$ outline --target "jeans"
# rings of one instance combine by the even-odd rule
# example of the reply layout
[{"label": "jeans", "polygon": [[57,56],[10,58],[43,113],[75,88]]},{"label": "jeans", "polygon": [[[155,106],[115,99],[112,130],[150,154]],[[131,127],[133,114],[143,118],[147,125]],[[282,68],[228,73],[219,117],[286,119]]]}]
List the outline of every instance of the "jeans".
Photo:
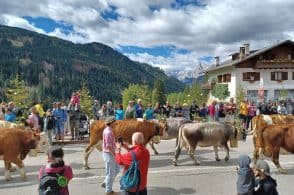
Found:
[{"label": "jeans", "polygon": [[117,174],[119,173],[120,169],[119,165],[115,162],[115,158],[114,157],[111,153],[103,152],[103,159],[105,163],[105,176],[106,174],[105,181],[104,179],[105,185],[106,193],[108,193],[112,191],[112,189],[113,183]]},{"label": "jeans", "polygon": [[63,135],[64,133],[64,122],[62,121],[56,121],[55,124],[55,134],[58,135]]},{"label": "jeans", "polygon": [[45,131],[48,138],[49,144],[52,145],[52,131],[54,130],[51,129],[49,130],[47,130]]}]

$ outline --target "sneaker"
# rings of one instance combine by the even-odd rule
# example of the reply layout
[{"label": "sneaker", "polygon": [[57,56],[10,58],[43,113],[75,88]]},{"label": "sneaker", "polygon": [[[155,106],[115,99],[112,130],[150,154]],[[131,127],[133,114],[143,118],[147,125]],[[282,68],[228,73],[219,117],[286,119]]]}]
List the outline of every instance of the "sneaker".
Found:
[{"label": "sneaker", "polygon": [[104,182],[99,185],[103,188],[105,188],[106,187],[105,182]]},{"label": "sneaker", "polygon": [[111,191],[113,192],[109,192],[105,194],[107,195],[119,195],[119,193],[117,192]]}]

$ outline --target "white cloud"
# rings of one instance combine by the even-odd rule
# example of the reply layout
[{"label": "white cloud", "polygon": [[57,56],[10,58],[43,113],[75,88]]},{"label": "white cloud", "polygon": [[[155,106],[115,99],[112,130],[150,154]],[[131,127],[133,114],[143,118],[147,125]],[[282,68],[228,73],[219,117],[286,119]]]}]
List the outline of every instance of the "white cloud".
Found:
[{"label": "white cloud", "polygon": [[[128,54],[132,59],[149,63],[164,69],[181,69],[196,66],[200,57],[209,55],[214,56],[220,56],[223,60],[231,53],[238,50],[242,43],[251,42],[251,48],[258,48],[270,45],[278,40],[294,39],[294,24],[291,20],[294,16],[294,1],[288,0],[267,0],[263,1],[247,0],[202,0],[202,6],[189,5],[175,9],[171,7],[172,0],[84,0],[64,0],[22,1],[18,0],[12,1],[0,0],[0,23],[11,26],[16,26],[43,33],[41,29],[35,27],[22,18],[23,16],[42,17],[48,17],[57,21],[63,21],[73,25],[75,31],[66,35],[60,28],[49,34],[75,42],[100,42],[115,47],[122,45],[130,45],[142,47],[150,47],[166,45],[172,45],[178,48],[184,48],[192,51],[187,54],[174,54],[169,57],[158,57],[143,53]],[[100,13],[112,10],[111,6],[115,8],[118,15],[118,20],[104,20]],[[150,7],[156,7],[151,11]]]},{"label": "white cloud", "polygon": [[0,18],[0,23],[5,25],[10,26],[18,27],[33,31],[40,33],[45,34],[45,31],[32,25],[26,20],[25,19],[14,16],[13,15],[3,14]]}]

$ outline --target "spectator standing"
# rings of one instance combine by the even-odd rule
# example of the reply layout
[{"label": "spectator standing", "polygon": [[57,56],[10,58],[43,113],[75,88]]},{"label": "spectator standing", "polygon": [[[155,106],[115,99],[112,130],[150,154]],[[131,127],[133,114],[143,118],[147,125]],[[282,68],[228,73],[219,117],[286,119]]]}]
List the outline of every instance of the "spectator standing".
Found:
[{"label": "spectator standing", "polygon": [[54,119],[55,129],[56,140],[60,140],[64,141],[64,124],[67,120],[67,115],[65,110],[63,109],[61,109],[61,102],[57,102],[56,105],[57,106],[56,109],[53,110],[53,115]]},{"label": "spectator standing", "polygon": [[225,117],[225,121],[230,123],[234,123],[236,111],[236,103],[234,102],[234,98],[230,98],[230,101],[229,102],[225,104],[224,109],[225,115],[226,115]]},{"label": "spectator standing", "polygon": [[[183,103],[182,107],[182,111],[183,115],[182,116],[186,119],[190,119],[189,107],[187,103]],[[192,118],[193,120],[193,117]]]},{"label": "spectator standing", "polygon": [[48,137],[49,143],[51,146],[52,144],[52,133],[54,126],[54,120],[53,115],[50,109],[49,108],[45,114],[44,119],[44,131]]},{"label": "spectator standing", "polygon": [[249,128],[249,124],[252,130],[252,119],[256,114],[256,107],[254,103],[255,102],[250,102],[249,105],[248,111],[248,115],[246,127],[247,131]]},{"label": "spectator standing", "polygon": [[264,100],[261,101],[263,102],[260,102],[257,108],[258,108],[259,112],[259,114],[269,115],[267,114],[269,114],[269,110],[267,102],[266,104]]},{"label": "spectator standing", "polygon": [[144,116],[146,117],[143,117],[147,119],[145,120],[149,120],[154,119],[154,111],[152,107],[152,104],[150,103],[148,103],[148,106],[146,110],[145,111]]},{"label": "spectator standing", "polygon": [[45,113],[42,105],[41,102],[37,102],[39,103],[34,104],[35,109],[36,108],[38,119],[39,117],[39,122],[40,130],[43,130],[43,121],[44,115]]},{"label": "spectator standing", "polygon": [[143,100],[139,99],[138,98],[137,103],[135,106],[136,114],[136,118],[143,118],[144,111],[144,107],[142,103],[142,101]]},{"label": "spectator standing", "polygon": [[283,102],[280,102],[277,108],[278,115],[279,114],[287,114],[287,110]]},{"label": "spectator standing", "polygon": [[215,114],[216,114],[215,105],[218,103],[216,102],[218,101],[214,100],[211,105],[208,106],[208,119],[210,122],[215,121],[216,121]]},{"label": "spectator standing", "polygon": [[170,117],[170,113],[172,109],[172,108],[169,102],[167,101],[163,108],[163,113],[167,118]]},{"label": "spectator standing", "polygon": [[[139,195],[147,195],[147,179],[148,169],[150,161],[150,156],[149,152],[144,145],[144,137],[142,133],[141,132],[137,132],[132,135],[132,147],[130,148],[123,146],[130,152],[123,154],[121,154],[121,149],[122,145],[121,143],[117,143],[116,157],[115,158],[117,163],[124,166],[124,168],[123,172],[125,172],[131,164],[132,160],[132,156],[131,151],[134,151],[136,158],[137,161],[139,161],[140,181],[138,192]],[[136,195],[137,186],[133,188],[128,191],[125,191],[121,194],[128,195]]]},{"label": "spectator standing", "polygon": [[16,107],[15,103],[11,101],[11,102],[8,103],[8,108],[11,108],[12,112],[15,116],[18,116],[19,114],[19,109],[20,108]]},{"label": "spectator standing", "polygon": [[16,118],[15,114],[13,113],[11,108],[7,107],[9,108],[6,108],[4,116],[4,120],[10,122],[15,122]]},{"label": "spectator standing", "polygon": [[124,118],[124,114],[123,105],[121,104],[120,103],[115,111],[115,119],[118,120],[123,120]]},{"label": "spectator standing", "polygon": [[69,123],[70,125],[69,124],[71,135],[71,140],[76,140],[78,139],[79,131],[79,124],[80,114],[80,110],[78,109],[76,109],[76,107],[74,103],[75,102],[70,102],[68,106]]},{"label": "spectator standing", "polygon": [[171,116],[178,117],[183,117],[183,110],[178,101],[174,106],[173,110],[172,111],[173,115]]},{"label": "spectator standing", "polygon": [[271,107],[269,109],[269,113],[272,114],[277,114],[277,103],[276,102],[272,102]]},{"label": "spectator standing", "polygon": [[195,120],[194,119],[194,116],[197,114],[199,114],[199,109],[198,104],[197,106],[195,101],[193,101],[189,109],[189,116],[191,121]]},{"label": "spectator standing", "polygon": [[30,114],[27,121],[29,125],[32,129],[33,130],[37,132],[41,131],[40,130],[39,123],[39,119],[37,113],[37,111],[35,107],[31,107],[30,110]]},{"label": "spectator standing", "polygon": [[107,107],[107,116],[113,116],[114,115],[114,111],[112,101],[110,100],[108,100],[106,105]]},{"label": "spectator standing", "polygon": [[101,185],[103,188],[105,185],[105,190],[107,195],[114,195],[119,194],[112,190],[113,183],[117,174],[119,173],[120,169],[118,165],[115,160],[115,152],[116,146],[115,137],[113,131],[113,130],[110,125],[115,121],[114,117],[108,117],[105,122],[106,126],[106,127],[103,132],[103,159],[105,163],[105,179],[103,183]]},{"label": "spectator standing", "polygon": [[98,100],[94,100],[94,105],[93,103],[92,109],[94,120],[99,120],[99,114],[100,104]]},{"label": "spectator standing", "polygon": [[154,109],[154,118],[160,119],[159,118],[162,114],[162,110],[161,106],[159,102],[156,102]]},{"label": "spectator standing", "polygon": [[201,108],[200,109],[199,113],[199,117],[201,117],[205,119],[205,121],[207,117],[207,113],[208,111],[205,103],[203,103]]},{"label": "spectator standing", "polygon": [[134,101],[130,100],[126,110],[125,113],[125,119],[131,119],[136,118],[136,110],[134,106]]},{"label": "spectator standing", "polygon": [[99,112],[99,119],[105,120],[107,117],[107,108],[106,104],[103,104],[100,109]]},{"label": "spectator standing", "polygon": [[277,184],[277,183],[270,175],[270,168],[267,162],[263,160],[258,160],[254,168],[254,170],[256,181],[255,180],[256,186],[253,195],[278,195],[277,188],[276,190]]},{"label": "spectator standing", "polygon": [[247,101],[243,100],[240,104],[239,115],[240,120],[241,118],[242,123],[242,127],[245,129],[246,129],[247,119],[248,114],[249,110],[249,106]]},{"label": "spectator standing", "polygon": [[[38,176],[40,183],[42,182],[42,178],[44,175],[45,174],[56,174],[63,173],[62,175],[66,178],[67,182],[67,185],[64,187],[62,187],[59,193],[59,195],[69,195],[68,183],[73,177],[73,172],[71,166],[65,165],[65,163],[63,159],[64,155],[63,149],[60,147],[52,147],[48,150],[47,155],[47,164],[44,166],[40,168]],[[40,189],[41,185],[40,187],[39,185],[39,191]]]}]

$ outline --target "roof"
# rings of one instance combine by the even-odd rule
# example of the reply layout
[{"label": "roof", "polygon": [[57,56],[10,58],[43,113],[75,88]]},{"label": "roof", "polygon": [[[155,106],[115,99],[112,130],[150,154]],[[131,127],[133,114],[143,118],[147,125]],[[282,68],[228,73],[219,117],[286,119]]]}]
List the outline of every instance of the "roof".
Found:
[{"label": "roof", "polygon": [[[287,43],[289,43],[294,45],[294,42],[290,40],[286,40],[282,42],[280,42],[269,47],[266,47],[259,50],[256,50],[250,51],[250,54],[242,59],[238,59],[233,61],[231,59],[229,60],[223,61],[225,62],[220,63],[220,65],[216,66],[217,65],[212,65],[204,71],[207,72],[208,72],[220,69],[227,67],[230,67],[235,65],[252,58],[256,56],[266,52],[274,48],[284,44]],[[234,54],[236,54],[235,52]],[[233,55],[232,53],[231,55]]]}]

